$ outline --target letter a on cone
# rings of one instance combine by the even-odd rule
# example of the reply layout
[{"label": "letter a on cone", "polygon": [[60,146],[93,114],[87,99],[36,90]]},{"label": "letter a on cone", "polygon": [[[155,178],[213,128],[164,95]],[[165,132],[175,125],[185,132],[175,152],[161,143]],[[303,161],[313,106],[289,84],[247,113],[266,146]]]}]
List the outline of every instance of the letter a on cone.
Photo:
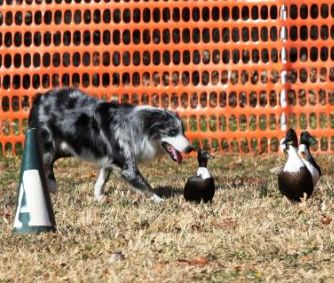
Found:
[{"label": "letter a on cone", "polygon": [[17,206],[14,223],[13,233],[36,233],[54,231],[56,230],[56,225],[50,197],[47,187],[41,154],[36,129],[27,129],[25,144],[22,162],[18,193]]}]

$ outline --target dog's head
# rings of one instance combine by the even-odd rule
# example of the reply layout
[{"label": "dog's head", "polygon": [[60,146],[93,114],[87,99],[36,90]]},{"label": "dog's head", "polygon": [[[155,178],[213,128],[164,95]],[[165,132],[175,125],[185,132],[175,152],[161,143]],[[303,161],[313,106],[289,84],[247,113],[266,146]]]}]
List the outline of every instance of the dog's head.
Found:
[{"label": "dog's head", "polygon": [[145,113],[144,118],[144,129],[146,129],[151,139],[156,141],[163,150],[170,156],[173,161],[180,163],[182,162],[182,157],[181,152],[186,153],[190,153],[193,149],[188,140],[184,134],[184,128],[183,124],[181,120],[176,113],[166,110],[162,110],[154,108],[150,109],[144,110]]}]

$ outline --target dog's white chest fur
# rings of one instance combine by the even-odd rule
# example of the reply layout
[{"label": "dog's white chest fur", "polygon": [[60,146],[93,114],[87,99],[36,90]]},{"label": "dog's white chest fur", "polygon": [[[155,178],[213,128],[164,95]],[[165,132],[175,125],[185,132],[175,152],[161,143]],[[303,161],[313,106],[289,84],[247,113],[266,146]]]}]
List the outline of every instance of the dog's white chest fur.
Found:
[{"label": "dog's white chest fur", "polygon": [[204,167],[199,167],[197,170],[196,174],[199,178],[200,176],[202,180],[203,178],[203,180],[208,179],[212,177],[208,169]]},{"label": "dog's white chest fur", "polygon": [[157,148],[158,148],[158,144],[150,141],[146,138],[148,137],[144,137],[139,147],[135,149],[136,151],[136,153],[139,157],[139,161],[141,161],[142,162],[151,160],[155,158],[159,155]]}]

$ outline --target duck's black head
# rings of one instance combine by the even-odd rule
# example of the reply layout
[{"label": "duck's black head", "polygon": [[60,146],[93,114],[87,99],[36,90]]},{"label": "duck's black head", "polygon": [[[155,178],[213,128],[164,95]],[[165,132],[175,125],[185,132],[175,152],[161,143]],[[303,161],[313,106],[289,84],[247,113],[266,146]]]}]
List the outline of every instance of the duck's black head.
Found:
[{"label": "duck's black head", "polygon": [[199,167],[207,167],[208,160],[213,158],[214,157],[210,155],[208,151],[203,149],[199,149],[198,152],[198,159]]},{"label": "duck's black head", "polygon": [[285,140],[284,138],[283,144],[285,144],[287,149],[289,149],[289,146],[292,146],[296,148],[298,147],[298,139],[295,131],[291,128],[287,131],[286,135]]},{"label": "duck's black head", "polygon": [[304,131],[301,133],[300,140],[300,144],[303,144],[308,148],[312,145],[316,144],[316,139],[312,136],[311,135],[308,131]]}]

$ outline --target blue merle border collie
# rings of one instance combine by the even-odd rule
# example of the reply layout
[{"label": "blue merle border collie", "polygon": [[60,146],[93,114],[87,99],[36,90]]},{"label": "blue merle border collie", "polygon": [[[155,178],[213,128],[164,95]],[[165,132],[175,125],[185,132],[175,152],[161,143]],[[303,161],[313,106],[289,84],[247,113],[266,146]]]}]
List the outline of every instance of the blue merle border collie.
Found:
[{"label": "blue merle border collie", "polygon": [[51,90],[46,93],[35,98],[29,117],[29,127],[37,128],[41,145],[43,160],[46,172],[48,187],[51,192],[56,192],[56,181],[53,170],[54,163],[58,158],[75,156],[83,160],[94,162],[98,165],[99,169],[97,180],[94,186],[95,200],[102,200],[104,196],[103,189],[105,184],[114,168],[119,168],[122,176],[137,191],[156,202],[160,202],[164,200],[156,195],[138,169],[138,163],[148,161],[166,153],[176,162],[180,163],[182,159],[181,152],[188,153],[193,149],[184,134],[183,124],[177,115],[170,111],[148,106],[137,106],[121,103],[103,101],[87,95],[78,89],[63,88]]}]

